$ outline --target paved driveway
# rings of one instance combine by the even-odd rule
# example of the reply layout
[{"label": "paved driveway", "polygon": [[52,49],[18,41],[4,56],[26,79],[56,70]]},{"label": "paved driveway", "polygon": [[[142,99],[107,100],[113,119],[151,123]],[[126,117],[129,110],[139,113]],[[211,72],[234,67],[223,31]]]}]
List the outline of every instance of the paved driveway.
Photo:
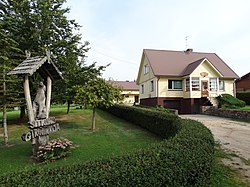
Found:
[{"label": "paved driveway", "polygon": [[215,140],[219,141],[221,144],[223,148],[230,150],[234,152],[238,155],[246,159],[250,159],[250,123],[243,122],[239,122],[235,121],[225,118],[218,117],[205,115],[180,115],[180,117],[185,118],[193,119],[201,122],[210,129],[214,136]]}]

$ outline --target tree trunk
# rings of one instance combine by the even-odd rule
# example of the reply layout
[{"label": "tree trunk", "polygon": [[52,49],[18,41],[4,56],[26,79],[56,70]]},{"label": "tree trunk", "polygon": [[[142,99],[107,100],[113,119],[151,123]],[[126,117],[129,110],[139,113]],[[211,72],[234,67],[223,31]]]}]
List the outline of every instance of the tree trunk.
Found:
[{"label": "tree trunk", "polygon": [[25,117],[25,106],[21,106],[20,109],[20,120],[23,121]]},{"label": "tree trunk", "polygon": [[96,107],[93,107],[92,121],[92,131],[95,131],[95,117],[96,111]]},{"label": "tree trunk", "polygon": [[3,121],[4,135],[3,133],[4,139],[4,144],[7,145],[8,143],[8,138],[7,123],[7,117],[6,102],[6,84],[5,80],[6,82],[5,77],[5,65],[4,63],[3,72],[3,94],[4,98],[3,113]]},{"label": "tree trunk", "polygon": [[67,113],[68,115],[70,111],[70,107],[71,101],[70,100],[67,100]]}]

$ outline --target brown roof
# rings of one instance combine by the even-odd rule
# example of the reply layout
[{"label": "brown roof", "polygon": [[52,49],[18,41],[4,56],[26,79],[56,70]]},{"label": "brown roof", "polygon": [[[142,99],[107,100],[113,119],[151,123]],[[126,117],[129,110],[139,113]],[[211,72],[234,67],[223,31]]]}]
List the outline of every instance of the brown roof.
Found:
[{"label": "brown roof", "polygon": [[135,83],[137,82],[122,81],[113,81],[113,84],[120,87],[124,90],[139,91],[139,86]]},{"label": "brown roof", "polygon": [[191,74],[203,61],[205,59],[207,59],[216,69],[224,78],[239,78],[237,74],[216,54],[214,53],[192,52],[192,50],[186,51],[176,51],[162,50],[144,49],[143,53],[148,60],[155,76],[183,76]]},{"label": "brown roof", "polygon": [[44,78],[48,77],[46,76],[48,75],[53,79],[62,79],[62,77],[61,73],[55,65],[50,59],[49,61],[47,56],[43,56],[43,57],[38,56],[36,57],[29,57],[16,67],[7,74],[8,75],[26,75],[30,76],[34,74],[36,71]]}]

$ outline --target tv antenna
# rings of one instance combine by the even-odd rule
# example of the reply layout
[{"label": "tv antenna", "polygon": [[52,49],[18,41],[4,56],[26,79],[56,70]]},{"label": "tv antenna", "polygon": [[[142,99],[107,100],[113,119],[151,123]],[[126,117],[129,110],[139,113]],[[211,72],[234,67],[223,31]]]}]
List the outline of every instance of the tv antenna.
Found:
[{"label": "tv antenna", "polygon": [[188,36],[186,36],[185,39],[185,46],[187,50],[188,48]]}]

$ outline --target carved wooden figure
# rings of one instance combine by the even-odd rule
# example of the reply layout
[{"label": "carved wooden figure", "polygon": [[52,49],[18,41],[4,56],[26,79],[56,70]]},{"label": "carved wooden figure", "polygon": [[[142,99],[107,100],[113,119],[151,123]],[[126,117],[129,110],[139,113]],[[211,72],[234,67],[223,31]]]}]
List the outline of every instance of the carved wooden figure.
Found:
[{"label": "carved wooden figure", "polygon": [[[49,116],[51,96],[52,80],[62,79],[61,73],[52,61],[48,51],[46,51],[46,56],[41,56],[33,57],[27,56],[27,59],[20,64],[6,75],[20,75],[24,76],[23,86],[24,88],[24,92],[27,108],[29,121],[28,123],[30,131],[22,135],[22,139],[25,141],[31,141],[32,145],[32,151],[35,156],[39,146],[47,143],[49,139],[48,134],[58,131],[60,128],[58,123],[56,123],[55,118],[50,118]],[[36,96],[33,101],[33,106],[32,101],[30,94],[29,81],[29,76],[32,76],[37,71],[43,79],[47,82],[46,87],[43,82],[40,82],[39,87],[37,91]]]}]

